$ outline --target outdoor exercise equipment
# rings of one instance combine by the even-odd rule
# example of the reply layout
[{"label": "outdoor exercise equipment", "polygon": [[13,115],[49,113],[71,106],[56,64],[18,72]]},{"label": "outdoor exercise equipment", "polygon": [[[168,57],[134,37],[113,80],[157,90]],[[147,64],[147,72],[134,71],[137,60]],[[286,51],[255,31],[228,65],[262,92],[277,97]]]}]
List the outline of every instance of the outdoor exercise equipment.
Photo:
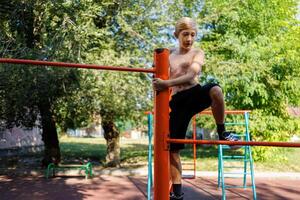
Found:
[{"label": "outdoor exercise equipment", "polygon": [[[218,187],[222,187],[222,200],[226,200],[226,189],[235,188],[243,188],[245,189],[250,187],[252,190],[253,200],[256,200],[256,191],[254,171],[253,164],[252,152],[250,146],[242,146],[243,155],[226,155],[226,153],[231,152],[232,147],[225,145],[218,145]],[[227,126],[241,126],[244,128],[243,132],[236,133],[236,137],[238,137],[242,140],[246,141],[250,141],[249,121],[249,117],[250,111],[244,110],[240,114],[236,113],[233,115],[242,115],[244,119],[244,122],[238,121],[228,122],[224,124]],[[225,180],[228,178],[243,178],[243,186],[237,185],[226,185]],[[239,161],[244,166],[235,166],[231,163]],[[247,185],[247,175],[250,175],[251,181],[251,185]],[[238,170],[233,172],[231,171],[229,172],[225,169],[233,169]],[[228,115],[232,115],[230,111],[224,111]],[[249,172],[248,172],[248,163],[249,165]]]},{"label": "outdoor exercise equipment", "polygon": [[[152,172],[152,140],[153,132],[152,128],[153,124],[153,112],[149,111],[145,112],[145,114],[147,114],[148,135],[148,168],[147,187],[147,200],[151,200],[152,198],[153,177]],[[184,179],[195,179],[196,177],[196,144],[193,144],[193,156],[194,154],[193,161],[193,175],[189,176],[183,176]],[[193,139],[196,139],[196,116],[194,116],[193,119],[192,127],[193,127],[192,135]]]},{"label": "outdoor exercise equipment", "polygon": [[[173,139],[168,139],[169,125],[169,90],[164,90],[156,93],[154,97],[154,114],[155,112],[154,121],[154,160],[154,200],[167,200],[169,197],[170,184],[169,177],[169,157],[168,144],[171,143],[200,144],[227,145],[259,146],[295,147],[300,147],[300,143],[286,142],[265,142],[243,141],[239,141],[231,142],[227,141],[199,140],[191,139],[187,140]],[[156,49],[154,53],[154,69],[147,69],[124,67],[102,66],[85,64],[67,63],[57,62],[39,61],[16,59],[0,58],[0,63],[26,64],[42,66],[47,66],[64,67],[106,70],[122,71],[135,72],[154,73],[156,78],[160,78],[165,80],[168,79],[169,63],[169,50],[162,48],[160,49]]]},{"label": "outdoor exercise equipment", "polygon": [[[250,146],[242,146],[243,150],[243,155],[225,155],[228,151],[233,152],[231,147],[227,145],[218,145],[218,187],[222,187],[222,200],[226,200],[226,189],[235,188],[243,188],[245,189],[251,187],[253,195],[253,199],[256,200],[256,193],[254,173],[253,162],[252,154]],[[245,141],[250,141],[249,120],[250,110],[226,110],[225,113],[227,115],[239,115],[243,116],[244,121],[231,121],[225,123],[226,127],[231,126],[242,126],[245,132],[234,135]],[[153,112],[146,112],[148,119],[148,134],[149,138],[148,159],[148,176],[147,195],[147,199],[151,200],[152,176],[152,155],[151,151],[152,125],[152,118]],[[197,116],[204,115],[212,115],[212,112],[210,110],[206,110],[192,117],[192,136],[195,141],[196,139],[196,120]],[[243,178],[242,186],[235,185],[235,186],[225,184],[225,178]],[[188,176],[183,175],[182,179],[196,178],[196,144],[193,144],[193,153],[194,175]],[[232,161],[238,161],[242,162],[243,166],[231,166]],[[226,172],[225,169],[241,169],[244,171],[232,172]],[[251,181],[251,186],[247,185],[247,175],[250,175]],[[224,165],[225,162],[230,164]],[[249,172],[248,172],[248,163],[249,165]]]},{"label": "outdoor exercise equipment", "polygon": [[56,172],[61,171],[63,171],[73,169],[77,169],[79,170],[79,174],[82,170],[85,172],[85,179],[91,178],[93,176],[92,169],[92,165],[89,161],[88,163],[80,165],[59,165],[61,164],[55,165],[54,163],[50,163],[47,168],[46,173],[46,178],[48,179],[51,175],[54,176],[56,175]]},{"label": "outdoor exercise equipment", "polygon": [[152,172],[152,139],[153,133],[152,129],[153,121],[153,116],[152,112],[148,111],[150,112],[146,112],[147,116],[148,132],[148,169],[147,186],[147,199],[150,200],[151,200],[151,195],[153,183]]},{"label": "outdoor exercise equipment", "polygon": [[[169,196],[169,184],[164,184],[163,180],[169,178],[169,165],[168,150],[168,146],[166,142],[168,131],[168,115],[159,113],[168,113],[168,105],[169,91],[165,90],[155,94],[154,101],[154,110],[156,114],[154,118],[155,118],[155,134],[161,136],[159,137],[155,137],[154,142],[154,154],[156,154],[154,161],[155,166],[154,169],[154,199],[167,199]],[[29,65],[44,66],[62,67],[91,69],[104,70],[125,71],[130,72],[135,72],[154,73],[155,77],[163,79],[168,79],[168,68],[169,64],[168,60],[169,54],[169,50],[162,48],[154,50],[154,68],[148,69],[141,68],[121,67],[107,66],[103,66],[88,64],[69,63],[44,61],[30,60],[20,59],[0,58],[0,63],[5,63]],[[163,135],[163,140],[161,137]]]}]

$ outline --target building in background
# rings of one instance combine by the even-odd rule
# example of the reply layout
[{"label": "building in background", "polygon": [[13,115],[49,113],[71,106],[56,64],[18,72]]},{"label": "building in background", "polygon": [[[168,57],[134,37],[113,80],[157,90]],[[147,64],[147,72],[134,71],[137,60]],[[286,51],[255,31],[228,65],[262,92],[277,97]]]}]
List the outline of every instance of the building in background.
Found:
[{"label": "building in background", "polygon": [[44,148],[44,144],[42,140],[41,129],[37,127],[29,129],[27,128],[21,128],[13,127],[15,128],[0,130],[0,156],[4,156],[17,155],[29,153],[42,151]]},{"label": "building in background", "polygon": [[94,123],[89,126],[89,127],[84,128],[80,128],[73,130],[75,129],[68,129],[67,132],[68,136],[75,137],[94,137],[103,138],[104,136],[104,131],[101,125],[102,124]]}]

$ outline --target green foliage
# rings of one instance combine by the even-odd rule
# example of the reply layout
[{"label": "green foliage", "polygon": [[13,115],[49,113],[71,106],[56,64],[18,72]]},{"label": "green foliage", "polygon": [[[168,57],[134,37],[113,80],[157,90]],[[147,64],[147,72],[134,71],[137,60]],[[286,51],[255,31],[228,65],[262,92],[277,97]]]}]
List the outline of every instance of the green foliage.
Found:
[{"label": "green foliage", "polygon": [[[21,66],[1,64],[1,88],[2,94],[1,99],[3,104],[1,105],[2,109],[0,114],[3,125],[10,127],[16,125],[30,127],[34,126],[39,113],[38,107],[48,101],[51,105],[60,98],[70,95],[70,91],[74,90],[78,85],[79,71],[72,69]],[[48,17],[40,18],[46,13],[43,6],[48,5],[43,1],[30,1],[26,4],[22,2],[16,1],[15,4],[8,4],[12,8],[8,11],[13,15],[8,15],[0,21],[4,30],[0,35],[1,40],[0,53],[2,57],[24,58],[33,59],[41,59],[46,60],[49,58],[53,59],[53,54],[61,52],[62,44],[55,41],[59,39],[59,34],[55,33],[58,29],[54,27],[47,27],[47,33],[43,32],[44,27],[47,23],[42,21]],[[60,53],[61,58],[66,60],[67,55]],[[55,49],[48,48],[54,42],[56,45]],[[48,34],[51,36],[48,39],[44,36]]]},{"label": "green foliage", "polygon": [[[96,63],[103,65],[115,65],[141,67],[145,67],[145,63],[150,63],[152,59],[152,51],[153,45],[152,40],[159,41],[151,35],[156,34],[156,26],[151,24],[151,19],[145,17],[152,15],[155,8],[158,4],[151,1],[144,1],[136,2],[134,8],[127,6],[133,2],[89,1],[29,1],[25,4],[18,2],[9,5],[15,16],[5,15],[1,22],[1,26],[5,31],[1,32],[1,57],[8,57],[38,59],[42,60]],[[132,118],[135,122],[139,115],[143,115],[143,111],[149,109],[149,98],[150,82],[148,76],[140,74],[125,74],[106,72],[89,72],[85,70],[78,70],[47,68],[42,67],[21,69],[29,72],[22,77],[15,68],[4,66],[2,75],[8,79],[10,75],[7,71],[9,68],[16,79],[2,83],[1,91],[8,89],[10,96],[1,96],[8,101],[11,96],[20,101],[20,107],[35,108],[37,102],[51,99],[57,122],[62,129],[81,127],[86,125],[93,120],[93,116],[99,114],[101,109],[102,114],[115,120],[120,120],[126,118]],[[21,15],[24,10],[29,17],[24,20]],[[17,84],[23,85],[27,88],[11,88]],[[14,115],[19,109],[10,112]],[[17,20],[23,22],[18,26]],[[30,104],[24,100],[32,100]],[[32,39],[29,46],[28,38]],[[2,105],[9,110],[9,106]],[[1,116],[7,114],[3,111]],[[27,98],[18,98],[23,96]],[[133,14],[140,13],[140,15]]]},{"label": "green foliage", "polygon": [[[76,23],[76,28],[80,29],[81,33],[80,41],[81,45],[80,55],[82,60],[87,63],[92,63],[101,65],[118,66],[143,67],[151,67],[151,64],[145,65],[152,62],[152,52],[154,45],[158,43],[152,41],[157,39],[152,35],[157,35],[157,25],[151,23],[151,19],[147,18],[152,12],[158,4],[151,1],[144,1],[136,2],[134,9],[123,4],[131,4],[131,1],[119,3],[108,1],[99,3],[94,2],[87,5],[87,10],[80,10],[77,12],[79,16],[80,22]],[[121,121],[131,120],[135,124],[139,123],[144,111],[150,109],[151,83],[147,75],[136,73],[124,73],[100,71],[98,72],[92,72],[82,71],[83,78],[80,86],[78,90],[74,91],[74,98],[79,101],[70,100],[72,101],[61,100],[59,118],[65,120],[61,126],[74,128],[78,126],[83,126],[93,120],[87,116],[99,115],[106,120]],[[88,121],[81,120],[77,121],[79,115]],[[67,32],[71,34],[72,30]],[[85,16],[88,16],[85,21]]]},{"label": "green foliage", "polygon": [[[140,67],[151,67],[153,51],[156,47],[170,47],[175,45],[173,34],[175,21],[182,16],[193,16],[199,24],[199,35],[201,42],[196,42],[196,46],[204,49],[206,56],[206,63],[203,69],[202,80],[219,82],[225,92],[227,109],[250,109],[256,111],[252,114],[254,127],[252,137],[256,140],[287,140],[293,132],[299,132],[299,128],[293,119],[288,118],[286,108],[290,105],[300,106],[300,36],[299,20],[295,19],[297,8],[297,0],[288,0],[256,1],[252,0],[240,1],[228,1],[214,0],[210,1],[166,0],[161,1],[141,0],[111,1],[107,0],[49,1],[44,0],[32,1],[4,1],[0,2],[0,57],[9,57],[106,65]],[[37,104],[46,101],[51,103],[56,122],[62,130],[86,126],[100,114],[103,118],[119,122],[129,121],[133,124],[141,122],[143,111],[152,109],[152,92],[150,76],[143,74],[40,67],[15,66],[0,64],[0,123],[32,126],[38,115]],[[258,159],[264,159],[265,150],[254,150]]]},{"label": "green foliage", "polygon": [[296,3],[292,1],[274,1],[268,2],[260,2],[248,1],[228,3],[218,1],[207,3],[203,12],[206,17],[203,24],[208,27],[208,32],[203,38],[202,45],[207,53],[207,63],[205,72],[213,74],[224,87],[228,104],[236,108],[261,109],[270,114],[280,115],[284,115],[287,105],[298,102],[300,91],[298,83],[300,74],[299,68],[300,64],[299,56],[299,37],[295,39],[295,35],[300,34],[299,23],[295,18],[296,8]]},{"label": "green foliage", "polygon": [[[251,137],[256,141],[278,142],[279,141],[288,142],[291,137],[299,133],[300,127],[300,119],[295,119],[286,117],[286,118],[276,116],[266,115],[261,111],[257,110],[251,114],[250,128],[251,126]],[[266,160],[282,160],[286,159],[286,155],[282,152],[288,152],[288,148],[281,148],[259,147],[255,147],[253,153],[255,160],[265,161]]]},{"label": "green foliage", "polygon": [[[298,134],[300,129],[295,119],[290,119],[287,114],[287,107],[291,105],[299,105],[300,85],[300,43],[299,39],[300,31],[299,21],[295,18],[297,11],[297,1],[288,0],[256,1],[251,0],[243,1],[221,1],[217,0],[207,2],[200,16],[202,18],[201,25],[204,35],[201,44],[206,53],[206,64],[203,72],[206,79],[212,78],[219,82],[223,88],[228,108],[257,110],[250,115],[255,119],[251,124],[252,136],[254,140],[265,141],[288,141],[292,134]],[[255,148],[254,153],[256,159],[262,159],[273,157],[275,149]]]}]

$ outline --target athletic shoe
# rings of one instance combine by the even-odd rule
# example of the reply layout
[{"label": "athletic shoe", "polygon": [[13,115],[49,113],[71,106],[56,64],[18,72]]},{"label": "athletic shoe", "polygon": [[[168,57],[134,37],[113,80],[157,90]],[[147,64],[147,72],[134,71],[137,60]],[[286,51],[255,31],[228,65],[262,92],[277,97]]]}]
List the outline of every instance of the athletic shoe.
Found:
[{"label": "athletic shoe", "polygon": [[172,192],[171,194],[170,192],[170,200],[183,200],[184,193],[182,193],[182,194],[178,196],[176,195]]},{"label": "athletic shoe", "polygon": [[[235,134],[237,133],[233,131],[225,131],[220,135],[219,136],[219,140],[232,141],[241,141],[239,137]],[[241,146],[239,145],[229,145],[230,148],[235,150],[241,148]]]}]

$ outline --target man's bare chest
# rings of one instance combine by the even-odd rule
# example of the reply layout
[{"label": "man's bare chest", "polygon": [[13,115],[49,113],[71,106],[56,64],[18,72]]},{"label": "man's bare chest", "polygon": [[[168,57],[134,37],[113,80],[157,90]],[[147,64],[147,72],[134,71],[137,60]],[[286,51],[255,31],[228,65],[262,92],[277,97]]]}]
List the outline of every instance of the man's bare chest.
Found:
[{"label": "man's bare chest", "polygon": [[193,54],[188,54],[184,55],[171,55],[170,58],[169,63],[170,61],[170,68],[171,76],[174,75],[179,75],[183,74],[187,72],[192,62],[193,58]]}]

